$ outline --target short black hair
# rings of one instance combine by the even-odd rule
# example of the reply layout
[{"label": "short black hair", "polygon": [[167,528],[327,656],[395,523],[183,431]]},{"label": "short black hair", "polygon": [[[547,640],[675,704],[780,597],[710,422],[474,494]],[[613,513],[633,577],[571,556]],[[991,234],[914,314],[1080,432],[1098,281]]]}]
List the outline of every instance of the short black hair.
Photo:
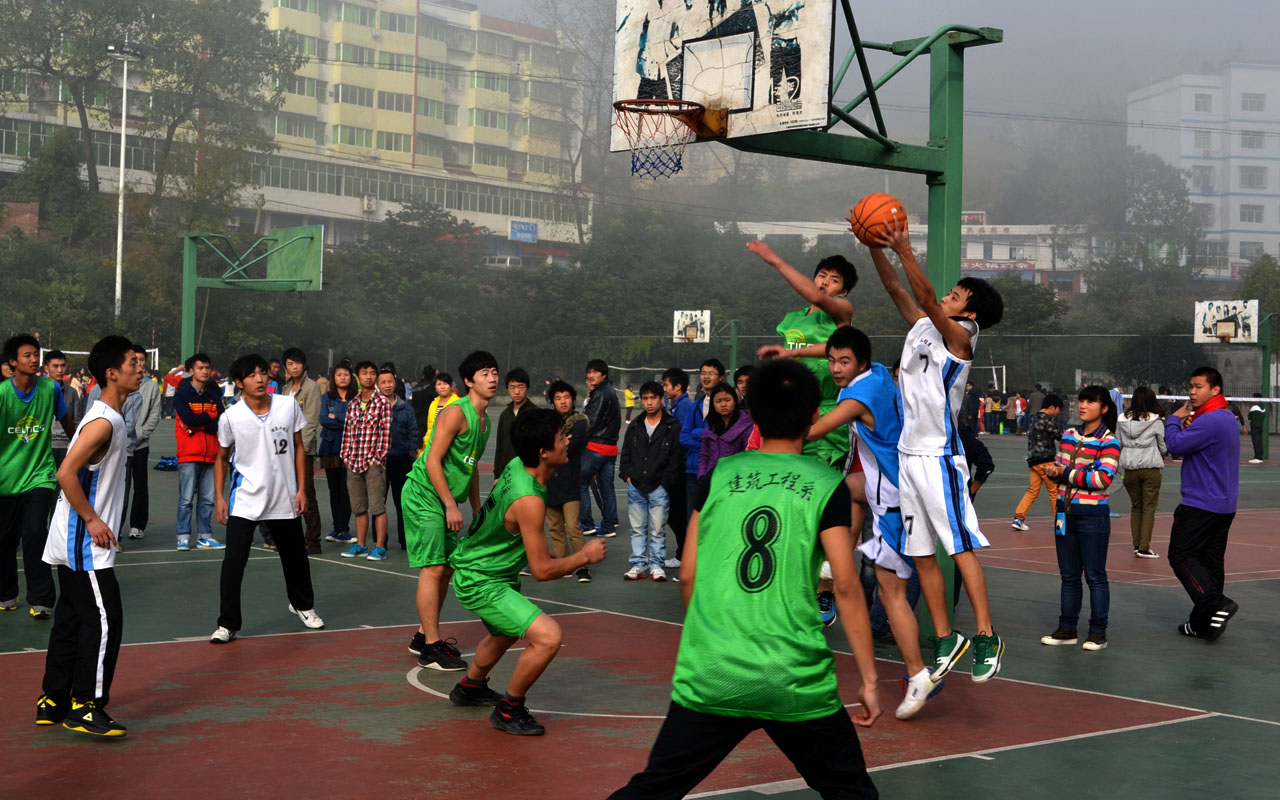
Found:
[{"label": "short black hair", "polygon": [[[129,339],[118,335],[110,335],[98,341],[91,350],[87,360],[89,371],[100,386],[105,387],[107,383],[106,374],[108,369],[120,369],[132,351],[133,347]],[[30,342],[22,342],[13,349],[15,358],[17,347]],[[7,355],[10,343],[6,342],[5,350]]]},{"label": "short black hair", "polygon": [[383,370],[390,370],[393,374],[397,371],[394,362],[390,361],[384,361],[379,368],[380,372]]},{"label": "short black hair", "polygon": [[268,361],[258,353],[241,356],[232,362],[229,372],[233,381],[242,381],[260,368],[264,374],[268,374]]},{"label": "short black hair", "polygon": [[810,426],[814,414],[819,407],[822,395],[821,387],[814,373],[805,366],[792,359],[775,359],[765,363],[752,374],[748,384],[747,403],[752,419],[764,438],[795,439],[803,436]]},{"label": "short black hair", "polygon": [[687,391],[689,380],[687,373],[683,370],[677,367],[673,367],[664,371],[661,376],[663,380],[668,381],[674,386],[678,386],[683,390]]},{"label": "short black hair", "polygon": [[607,378],[609,374],[609,368],[607,363],[601,359],[590,359],[586,366],[585,371],[596,371],[601,373]]},{"label": "short black hair", "polygon": [[569,383],[560,379],[556,379],[550,383],[546,391],[548,400],[552,401],[557,394],[567,392],[575,403],[577,395],[576,389]]},{"label": "short black hair", "polygon": [[269,360],[268,364],[280,364],[282,363],[280,359],[273,357]]},{"label": "short black hair", "polygon": [[477,350],[468,354],[459,365],[458,372],[464,383],[474,381],[475,374],[479,371],[490,368],[498,371],[498,363],[495,356],[487,351]]},{"label": "short black hair", "polygon": [[145,357],[147,353],[147,348],[142,344],[135,341],[132,345],[133,352],[141,354]]},{"label": "short black hair", "polygon": [[8,339],[4,344],[2,358],[7,363],[17,358],[18,350],[24,346],[31,346],[35,347],[38,353],[40,349],[39,341],[32,334],[18,334]]},{"label": "short black hair", "polygon": [[437,382],[443,381],[452,386],[455,386],[453,377],[448,373],[440,371],[436,373],[434,380]]},{"label": "short black hair", "polygon": [[533,408],[518,415],[511,429],[511,439],[513,447],[524,466],[535,467],[539,464],[541,450],[554,450],[557,435],[563,430],[564,421],[560,415],[552,409],[544,408]]},{"label": "short black hair", "polygon": [[365,369],[372,369],[376,372],[378,368],[374,362],[367,360],[363,360],[354,365],[353,371],[358,376],[359,373]]},{"label": "short black hair", "polygon": [[395,372],[393,367],[384,364],[384,365],[379,368],[377,375],[380,376],[383,374],[391,374],[394,378]]},{"label": "short black hair", "polygon": [[65,361],[66,357],[62,351],[55,349],[46,352],[44,358],[44,364],[47,365],[52,360],[57,360],[59,359]]},{"label": "short black hair", "polygon": [[210,357],[206,354],[202,352],[198,352],[187,358],[184,364],[184,369],[189,372],[193,369],[194,365],[201,362],[211,365],[212,362]]},{"label": "short black hair", "polygon": [[717,371],[722,378],[726,372],[726,366],[718,359],[713,357],[703,361],[700,367],[711,367],[717,370]]},{"label": "short black hair", "polygon": [[1003,300],[999,292],[987,281],[972,277],[964,277],[956,285],[971,292],[964,310],[975,313],[975,318],[980,330],[987,330],[1000,322],[1003,316]]},{"label": "short black hair", "polygon": [[662,385],[656,381],[651,380],[643,383],[640,388],[639,395],[650,394],[659,397],[664,397],[664,391]]},{"label": "short black hair", "polygon": [[1223,382],[1221,373],[1215,368],[1208,366],[1203,366],[1196,369],[1192,374],[1191,378],[1202,377],[1206,378],[1210,388],[1222,388]]},{"label": "short black hair", "polygon": [[[711,411],[707,414],[706,424],[717,434],[723,435],[732,425],[736,423],[742,411],[736,388],[723,381],[709,389],[708,396],[711,402]],[[733,402],[733,410],[727,425],[720,414],[715,411],[714,403],[717,395],[722,393],[731,397]]]},{"label": "short black hair", "polygon": [[864,367],[869,366],[871,359],[871,344],[867,335],[860,330],[848,325],[837,328],[830,336],[826,344],[826,352],[829,357],[834,349],[851,350],[858,363]]},{"label": "short black hair", "polygon": [[752,364],[745,364],[736,369],[733,376],[734,382],[736,384],[738,380],[744,377],[749,377],[753,372],[756,366]]},{"label": "short black hair", "polygon": [[856,286],[858,279],[856,268],[842,255],[837,254],[820,259],[813,272],[815,278],[821,270],[830,270],[838,272],[842,279],[843,294],[846,294]]},{"label": "short black hair", "polygon": [[289,347],[284,350],[282,355],[285,361],[293,361],[302,364],[305,368],[307,365],[307,359],[303,350],[297,347]]},{"label": "short black hair", "polygon": [[1063,400],[1056,394],[1051,393],[1046,395],[1042,401],[1042,409],[1052,407],[1063,408]]},{"label": "short black hair", "polygon": [[531,386],[531,381],[528,371],[521,367],[515,367],[508,371],[505,377],[504,386],[514,382],[523,384],[527,387]]}]

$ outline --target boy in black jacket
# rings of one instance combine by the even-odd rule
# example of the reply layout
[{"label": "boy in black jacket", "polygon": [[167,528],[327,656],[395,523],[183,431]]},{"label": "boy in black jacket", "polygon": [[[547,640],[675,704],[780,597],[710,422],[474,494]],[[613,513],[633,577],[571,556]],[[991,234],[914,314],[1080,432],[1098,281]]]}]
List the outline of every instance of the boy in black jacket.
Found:
[{"label": "boy in black jacket", "polygon": [[656,581],[666,581],[664,565],[666,555],[664,530],[670,511],[670,492],[678,480],[683,480],[683,451],[679,441],[680,423],[662,407],[663,389],[657,382],[649,381],[640,387],[640,400],[645,416],[627,428],[621,455],[620,475],[628,485],[628,509],[632,546],[629,569],[624,575],[624,580],[637,580],[647,576]]}]

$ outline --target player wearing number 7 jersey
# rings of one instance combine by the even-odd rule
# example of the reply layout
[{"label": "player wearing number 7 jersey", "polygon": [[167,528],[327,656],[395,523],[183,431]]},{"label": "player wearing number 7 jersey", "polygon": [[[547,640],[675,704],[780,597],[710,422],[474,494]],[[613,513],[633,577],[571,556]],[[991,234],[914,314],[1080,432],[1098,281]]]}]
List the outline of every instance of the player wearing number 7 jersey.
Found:
[{"label": "player wearing number 7 jersey", "polygon": [[[614,800],[655,800],[682,798],[700,782],[752,731],[762,728],[823,798],[875,798],[879,795],[868,774],[854,725],[870,727],[881,713],[868,613],[854,564],[850,523],[851,495],[838,472],[801,453],[808,428],[817,420],[822,389],[812,371],[792,360],[768,361],[750,376],[747,395],[750,412],[763,437],[762,449],[725,457],[699,485],[680,572],[686,617],[673,678],[672,700],[645,769],[610,797]],[[812,600],[824,554],[831,564],[839,615],[861,676],[861,708],[852,721],[838,690],[833,655],[823,635],[820,612]]]}]

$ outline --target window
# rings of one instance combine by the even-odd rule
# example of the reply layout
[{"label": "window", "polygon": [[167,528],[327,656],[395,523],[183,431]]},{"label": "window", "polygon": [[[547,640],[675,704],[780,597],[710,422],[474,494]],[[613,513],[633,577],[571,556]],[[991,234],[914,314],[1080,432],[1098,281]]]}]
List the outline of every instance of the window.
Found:
[{"label": "window", "polygon": [[1193,203],[1192,206],[1197,222],[1204,227],[1212,227],[1215,221],[1214,206],[1208,203]]},{"label": "window", "polygon": [[500,130],[507,130],[507,114],[500,112],[483,109],[469,109],[468,125],[495,129]]},{"label": "window", "polygon": [[476,51],[476,31],[464,28],[453,26],[447,26],[447,43],[449,48],[472,52]]},{"label": "window", "polygon": [[1207,267],[1225,267],[1227,263],[1227,242],[1203,241],[1197,243],[1194,249],[1194,256],[1193,260],[1197,265]]},{"label": "window", "polygon": [[447,125],[452,125],[456,126],[458,123],[458,112],[459,108],[457,105],[445,104],[444,107],[444,123]]},{"label": "window", "polygon": [[1241,131],[1241,147],[1244,149],[1264,149],[1264,136],[1263,132],[1257,131]]},{"label": "window", "polygon": [[522,87],[523,91],[522,96],[542,102],[556,104],[560,103],[560,87],[554,84],[541,81],[524,81]]},{"label": "window", "polygon": [[312,118],[294,114],[280,113],[276,115],[276,134],[282,135],[316,140],[316,121]]},{"label": "window", "polygon": [[1240,222],[1245,223],[1263,223],[1264,209],[1263,205],[1252,204],[1242,204],[1240,207]]},{"label": "window", "polygon": [[445,104],[439,101],[426,98],[417,97],[417,115],[420,116],[443,120],[444,118],[444,108]]},{"label": "window", "polygon": [[507,167],[507,150],[499,148],[482,146],[475,146],[474,163],[497,167]]},{"label": "window", "polygon": [[472,71],[470,77],[470,88],[481,88],[492,91],[496,91],[505,93],[509,93],[509,77],[481,71]]},{"label": "window", "polygon": [[314,98],[317,96],[317,83],[315,79],[295,75],[281,87],[284,93]]},{"label": "window", "polygon": [[412,16],[388,12],[381,12],[379,16],[379,27],[384,30],[400,33],[410,34],[414,33],[414,19]]},{"label": "window", "polygon": [[472,145],[467,143],[449,142],[445,143],[444,159],[445,163],[457,165],[468,166],[472,165]]},{"label": "window", "polygon": [[420,15],[418,32],[421,37],[442,42],[446,40],[446,23],[442,20],[424,15]]},{"label": "window", "polygon": [[379,55],[378,67],[381,69],[403,72],[413,72],[414,68],[414,57],[409,54],[403,54],[381,51]]},{"label": "window", "polygon": [[463,89],[469,82],[468,73],[462,72],[455,69],[446,69],[443,79],[447,88],[457,90]]},{"label": "window", "polygon": [[1028,258],[1027,252],[1027,248],[1024,246],[1009,245],[1009,260],[1023,260]]},{"label": "window", "polygon": [[375,62],[375,50],[346,43],[336,43],[334,50],[334,60],[342,62],[366,66],[373,66]]},{"label": "window", "polygon": [[1260,258],[1264,252],[1264,247],[1262,242],[1248,242],[1242,241],[1240,244],[1240,257],[1252,260]]},{"label": "window", "polygon": [[1215,181],[1214,178],[1214,168],[1210,166],[1196,165],[1191,167],[1192,175],[1192,190],[1197,192],[1206,194],[1213,193]]},{"label": "window", "polygon": [[544,45],[534,44],[531,47],[531,61],[535,66],[546,67],[552,67],[556,66],[557,61],[556,57],[557,53],[556,48]]},{"label": "window", "polygon": [[347,2],[339,2],[335,16],[336,21],[356,23],[368,27],[375,27],[378,13],[373,9]]},{"label": "window", "polygon": [[1212,112],[1212,95],[1207,93],[1197,93],[1194,97],[1194,111],[1199,112]]},{"label": "window", "polygon": [[384,150],[396,152],[410,152],[411,148],[411,139],[408,134],[404,134],[380,131],[376,132],[376,148],[380,150]]},{"label": "window", "polygon": [[323,51],[317,38],[295,33],[291,31],[277,31],[282,41],[293,43],[296,54],[307,56],[325,57]]},{"label": "window", "polygon": [[556,140],[561,136],[561,125],[558,121],[535,117],[528,117],[521,120],[519,132],[523,135]]},{"label": "window", "polygon": [[272,0],[272,8],[286,8],[314,14],[318,14],[318,0]]},{"label": "window", "polygon": [[1249,112],[1261,112],[1265,110],[1265,95],[1260,93],[1246,93],[1241,94],[1241,110]]},{"label": "window", "polygon": [[990,241],[986,241],[982,243],[983,249],[983,260],[992,260],[994,255],[994,243]]},{"label": "window", "polygon": [[438,137],[429,136],[424,134],[417,134],[417,155],[427,157],[443,159],[444,151],[444,140]]},{"label": "window", "polygon": [[445,64],[435,61],[423,58],[419,58],[417,64],[418,73],[423,77],[435,80],[445,81]]},{"label": "window", "polygon": [[478,52],[494,55],[505,58],[510,58],[514,52],[514,41],[508,37],[483,31],[479,31],[476,48]]},{"label": "window", "polygon": [[1262,189],[1266,188],[1267,182],[1267,168],[1259,166],[1241,166],[1239,169],[1240,183],[1241,188]]},{"label": "window", "polygon": [[368,107],[373,107],[374,101],[374,91],[368,88],[345,84],[335,84],[334,89],[334,95],[336,102],[363,106]]},{"label": "window", "polygon": [[1207,150],[1211,148],[1211,132],[1197,129],[1194,133],[1194,148],[1200,150]]},{"label": "window", "polygon": [[333,143],[368,148],[373,147],[373,130],[344,125],[334,125],[333,130]]},{"label": "window", "polygon": [[410,113],[413,111],[413,96],[408,94],[378,91],[378,108],[382,110],[386,110]]},{"label": "window", "polygon": [[559,174],[561,161],[554,158],[538,156],[531,154],[528,157],[528,172],[533,173],[553,175]]}]

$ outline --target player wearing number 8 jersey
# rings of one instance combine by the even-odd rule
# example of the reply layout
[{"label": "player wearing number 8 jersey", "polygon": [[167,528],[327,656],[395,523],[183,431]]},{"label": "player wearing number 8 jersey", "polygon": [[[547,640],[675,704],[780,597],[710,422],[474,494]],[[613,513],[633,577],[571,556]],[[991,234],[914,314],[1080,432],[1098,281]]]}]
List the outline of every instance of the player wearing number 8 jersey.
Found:
[{"label": "player wearing number 8 jersey", "polygon": [[[817,419],[822,390],[812,372],[791,360],[767,362],[750,376],[747,395],[751,414],[763,437],[762,449],[724,458],[700,484],[681,566],[681,587],[687,613],[674,672],[672,702],[645,769],[611,797],[615,800],[681,798],[702,780],[752,731],[762,727],[812,787],[825,798],[876,798],[853,724],[870,726],[880,713],[868,614],[857,579],[850,528],[851,496],[839,473],[801,453],[807,429]],[[860,672],[862,709],[852,722],[838,691],[833,656],[823,636],[820,613],[812,601],[823,554],[831,563],[839,614]]]}]

